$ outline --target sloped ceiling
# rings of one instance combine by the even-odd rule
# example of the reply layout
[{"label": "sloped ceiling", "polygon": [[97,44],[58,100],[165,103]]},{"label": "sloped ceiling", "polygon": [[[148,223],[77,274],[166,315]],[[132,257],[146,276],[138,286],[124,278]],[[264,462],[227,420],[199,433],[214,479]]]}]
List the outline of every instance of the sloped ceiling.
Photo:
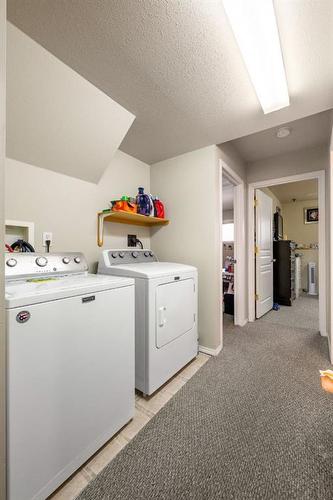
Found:
[{"label": "sloped ceiling", "polygon": [[14,26],[8,23],[7,54],[7,140],[6,153],[8,157],[95,183],[99,180],[135,118],[133,115],[71,69]]},{"label": "sloped ceiling", "polygon": [[326,110],[333,107],[333,2],[329,0],[278,0],[274,2],[280,34],[291,102],[289,107],[267,115],[263,114],[224,12],[222,0],[59,0],[55,1],[35,0],[9,0],[8,7],[9,19],[33,38],[115,100],[136,115],[136,120],[121,146],[122,150],[146,162],[151,163],[211,144],[218,144]]}]

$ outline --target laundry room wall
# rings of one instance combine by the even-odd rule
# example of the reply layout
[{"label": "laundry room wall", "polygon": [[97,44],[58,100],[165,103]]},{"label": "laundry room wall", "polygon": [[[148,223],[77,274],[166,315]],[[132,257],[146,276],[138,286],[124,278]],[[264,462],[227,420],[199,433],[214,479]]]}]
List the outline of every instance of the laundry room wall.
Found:
[{"label": "laundry room wall", "polygon": [[[118,150],[115,154],[99,183],[95,184],[10,159],[6,159],[6,188],[5,215],[6,219],[29,221],[35,223],[35,245],[37,251],[44,251],[42,244],[42,232],[47,231],[53,232],[53,242],[52,251],[82,251],[87,257],[91,270],[94,271],[101,251],[96,242],[97,218],[97,212],[109,206],[109,201],[124,195],[136,195],[138,186],[143,186],[149,193],[150,187],[150,166]],[[150,236],[148,228],[112,223],[105,223],[104,248],[127,248],[127,234],[135,234],[142,240],[145,247],[150,248]]]},{"label": "laundry room wall", "polygon": [[199,343],[210,352],[217,352],[221,346],[220,341],[220,331],[221,295],[219,274],[220,270],[220,226],[221,218],[219,200],[219,159],[228,153],[229,163],[236,162],[229,166],[237,165],[238,173],[244,175],[241,167],[232,155],[231,149],[226,152],[216,146],[210,146],[157,163],[151,166],[151,188],[154,193],[158,193],[166,204],[167,216],[170,220],[170,224],[159,231],[152,233],[151,244],[153,249],[162,260],[166,260],[194,265],[198,268],[199,278]]},{"label": "laundry room wall", "polygon": [[215,146],[210,146],[154,164],[151,168],[151,185],[152,191],[158,193],[165,204],[170,224],[157,232],[152,232],[151,246],[161,260],[177,262],[193,265],[198,268],[199,280],[198,286],[199,308],[198,314],[199,320],[199,344],[213,350],[217,349],[220,343],[219,334],[219,309],[221,305],[218,274],[219,262],[219,220],[217,215],[219,211],[218,196],[218,166],[215,154]]}]

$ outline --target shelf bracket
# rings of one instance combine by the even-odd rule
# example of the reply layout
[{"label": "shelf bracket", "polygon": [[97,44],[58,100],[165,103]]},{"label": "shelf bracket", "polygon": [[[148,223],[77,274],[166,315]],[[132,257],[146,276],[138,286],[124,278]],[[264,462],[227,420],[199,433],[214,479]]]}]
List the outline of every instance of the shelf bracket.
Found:
[{"label": "shelf bracket", "polygon": [[98,213],[97,218],[97,243],[99,247],[102,247],[103,246],[104,234],[104,218],[110,213]]}]

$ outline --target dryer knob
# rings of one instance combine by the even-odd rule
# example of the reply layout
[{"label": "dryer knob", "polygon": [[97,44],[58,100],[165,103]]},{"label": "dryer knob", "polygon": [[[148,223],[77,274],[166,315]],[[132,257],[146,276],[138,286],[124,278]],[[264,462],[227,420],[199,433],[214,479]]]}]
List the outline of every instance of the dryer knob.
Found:
[{"label": "dryer knob", "polygon": [[125,252],[120,252],[119,255],[120,258],[124,258],[125,254]]},{"label": "dryer knob", "polygon": [[138,256],[138,252],[132,252],[132,254],[133,258],[137,258]]},{"label": "dryer knob", "polygon": [[6,262],[7,266],[11,267],[15,267],[17,263],[17,260],[13,258],[9,258]]},{"label": "dryer knob", "polygon": [[69,264],[70,262],[70,258],[68,257],[63,257],[62,261],[63,261],[64,264]]},{"label": "dryer knob", "polygon": [[115,258],[113,259],[117,258],[118,255],[117,252],[112,252],[111,256],[112,254],[112,258]]},{"label": "dryer knob", "polygon": [[48,262],[47,258],[43,257],[39,257],[37,258],[36,259],[36,264],[40,267],[44,267],[46,266]]},{"label": "dryer knob", "polygon": [[80,264],[81,260],[81,258],[77,256],[77,257],[74,258],[74,262],[78,264]]},{"label": "dryer knob", "polygon": [[151,252],[147,251],[145,253],[144,251],[144,256],[147,257],[149,257],[150,253]]}]

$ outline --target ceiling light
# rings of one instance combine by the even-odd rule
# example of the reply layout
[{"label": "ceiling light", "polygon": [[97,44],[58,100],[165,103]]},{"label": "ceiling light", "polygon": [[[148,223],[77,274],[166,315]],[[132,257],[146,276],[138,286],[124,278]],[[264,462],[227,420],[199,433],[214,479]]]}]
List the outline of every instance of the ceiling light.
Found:
[{"label": "ceiling light", "polygon": [[291,129],[288,127],[282,127],[277,130],[276,135],[279,138],[284,138],[288,137],[291,133]]},{"label": "ceiling light", "polygon": [[223,4],[250,77],[260,103],[265,114],[289,106],[289,96],[277,24],[272,0],[223,0]]}]

